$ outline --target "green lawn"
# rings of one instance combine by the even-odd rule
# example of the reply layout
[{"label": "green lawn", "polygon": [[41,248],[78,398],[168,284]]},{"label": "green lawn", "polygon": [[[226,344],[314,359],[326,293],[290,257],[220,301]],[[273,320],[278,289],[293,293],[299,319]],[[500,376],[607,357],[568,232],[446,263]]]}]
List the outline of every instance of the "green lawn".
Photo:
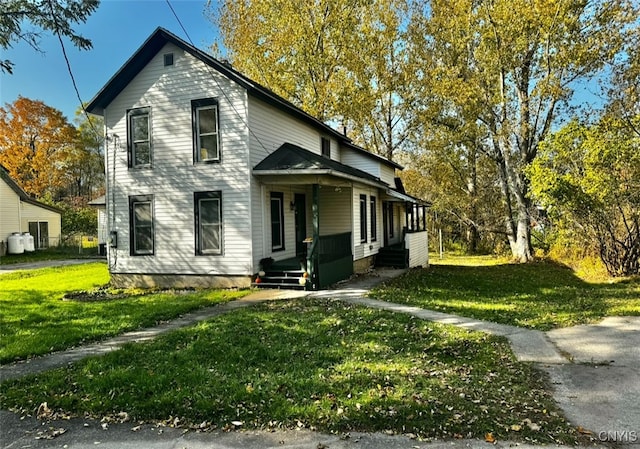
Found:
[{"label": "green lawn", "polygon": [[119,351],[25,379],[5,382],[0,387],[0,405],[32,414],[45,401],[53,412],[66,415],[120,418],[126,413],[132,422],[164,420],[207,428],[229,428],[234,420],[242,422],[242,428],[307,428],[336,432],[359,431],[384,431],[427,438],[483,438],[489,432],[498,438],[528,441],[573,443],[579,437],[562,416],[546,388],[544,377],[531,366],[516,361],[505,339],[419,320],[408,316],[330,301],[301,299],[288,302],[269,303],[229,313],[142,344],[131,344]]},{"label": "green lawn", "polygon": [[0,363],[6,363],[71,347],[86,342],[98,340],[130,330],[151,326],[162,320],[167,320],[194,309],[243,296],[248,292],[216,290],[195,291],[191,293],[165,292],[114,300],[86,302],[61,301],[65,293],[81,290],[92,290],[107,283],[109,279],[106,263],[91,263],[82,265],[15,272],[11,274],[0,275]]},{"label": "green lawn", "polygon": [[552,262],[541,262],[529,264],[511,264],[503,259],[482,256],[478,257],[455,257],[436,262],[427,269],[416,269],[374,290],[370,295],[377,299],[393,302],[409,304],[425,308],[512,325],[543,330],[597,321],[605,316],[622,315],[640,315],[640,279],[629,279],[620,281],[588,282],[580,278],[570,269]]}]

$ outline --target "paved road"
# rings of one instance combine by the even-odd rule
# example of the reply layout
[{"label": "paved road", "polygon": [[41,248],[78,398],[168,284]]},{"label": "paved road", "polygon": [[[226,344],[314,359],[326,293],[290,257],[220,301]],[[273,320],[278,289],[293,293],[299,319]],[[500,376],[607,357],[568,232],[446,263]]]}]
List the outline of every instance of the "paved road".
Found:
[{"label": "paved road", "polygon": [[597,438],[628,444],[640,447],[640,317],[607,317],[600,323],[553,330],[547,333],[552,342],[570,357],[573,363],[561,365],[541,365],[549,373],[555,388],[554,396],[570,421],[594,432]]}]

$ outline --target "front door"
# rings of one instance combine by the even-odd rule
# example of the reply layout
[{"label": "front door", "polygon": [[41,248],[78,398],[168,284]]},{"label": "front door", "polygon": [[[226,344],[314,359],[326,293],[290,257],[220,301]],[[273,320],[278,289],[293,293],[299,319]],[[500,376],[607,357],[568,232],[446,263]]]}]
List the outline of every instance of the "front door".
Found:
[{"label": "front door", "polygon": [[296,193],[294,196],[295,225],[296,245],[296,256],[306,256],[306,243],[303,242],[306,238],[306,202],[305,195]]}]

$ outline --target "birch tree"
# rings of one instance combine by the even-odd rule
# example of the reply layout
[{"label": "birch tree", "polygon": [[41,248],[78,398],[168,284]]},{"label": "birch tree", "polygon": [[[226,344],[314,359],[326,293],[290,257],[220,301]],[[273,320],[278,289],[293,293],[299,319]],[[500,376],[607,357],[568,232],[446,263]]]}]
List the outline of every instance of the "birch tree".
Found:
[{"label": "birch tree", "polygon": [[417,60],[421,60],[424,73],[422,80],[434,94],[440,97],[444,106],[443,115],[462,117],[480,126],[483,136],[480,151],[495,164],[504,207],[506,232],[514,259],[523,262],[532,260],[530,182],[524,169],[536,158],[540,144],[547,136],[572,97],[572,86],[599,73],[621,53],[630,28],[638,16],[632,0],[456,0],[432,0],[427,8],[420,2],[416,3],[411,23],[410,46]]}]

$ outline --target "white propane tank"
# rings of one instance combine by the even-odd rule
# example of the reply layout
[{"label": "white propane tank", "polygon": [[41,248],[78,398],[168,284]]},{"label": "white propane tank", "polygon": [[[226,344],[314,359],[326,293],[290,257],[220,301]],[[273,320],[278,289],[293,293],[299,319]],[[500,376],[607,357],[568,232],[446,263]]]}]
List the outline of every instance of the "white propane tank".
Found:
[{"label": "white propane tank", "polygon": [[20,254],[24,253],[24,240],[22,235],[18,232],[14,232],[13,234],[8,237],[8,245],[7,252],[10,254]]},{"label": "white propane tank", "polygon": [[35,251],[35,247],[34,236],[33,236],[28,232],[22,234],[23,235],[24,251],[29,252],[33,252]]}]

